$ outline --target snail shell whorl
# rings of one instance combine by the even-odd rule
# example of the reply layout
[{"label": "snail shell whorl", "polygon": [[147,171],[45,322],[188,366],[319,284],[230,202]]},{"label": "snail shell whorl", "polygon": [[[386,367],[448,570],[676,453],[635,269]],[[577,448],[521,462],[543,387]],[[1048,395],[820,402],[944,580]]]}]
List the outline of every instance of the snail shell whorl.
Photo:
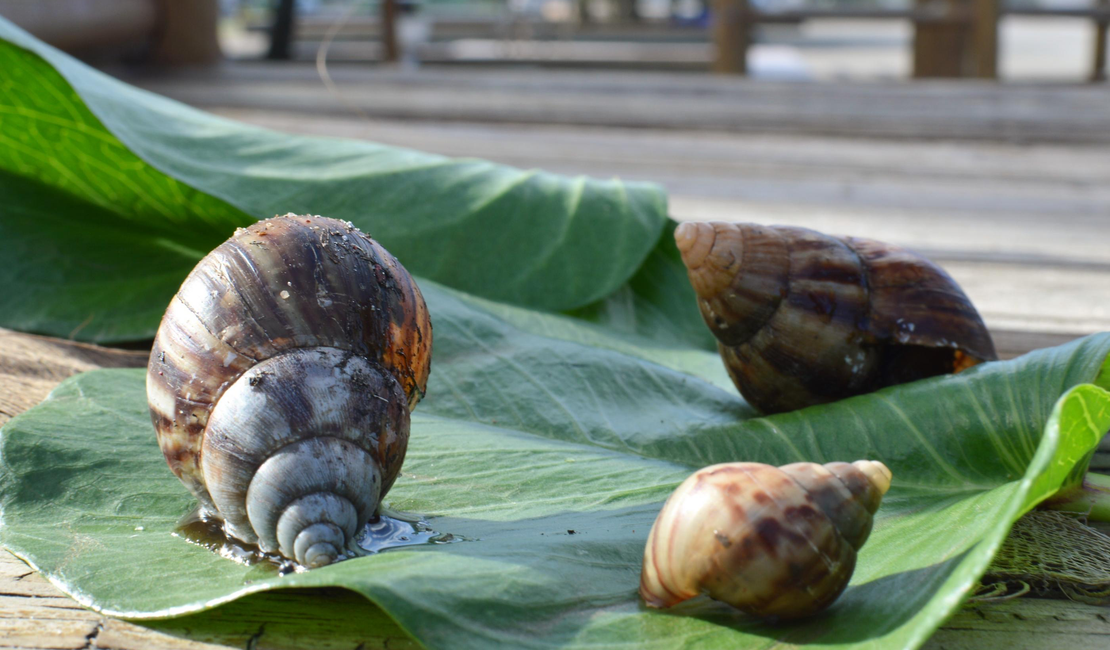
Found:
[{"label": "snail shell whorl", "polygon": [[720,353],[735,384],[747,400],[765,413],[787,411],[876,390],[885,386],[961,370],[985,360],[997,359],[990,337],[977,311],[953,280],[938,267],[911,252],[871,240],[832,237],[807,229],[724,223],[685,223],[676,228],[675,237],[704,319],[719,342]]},{"label": "snail shell whorl", "polygon": [[846,587],[854,569],[857,553],[871,532],[873,516],[890,485],[891,472],[877,461],[858,461],[854,463],[797,463],[777,468],[756,463],[727,463],[704,468],[686,479],[666,501],[647,539],[639,593],[650,607],[669,607],[702,593],[759,617],[792,618],[812,614],[830,605]]},{"label": "snail shell whorl", "polygon": [[287,215],[243,228],[199,263],[171,302],[156,337],[147,376],[148,400],[161,447],[171,468],[209,511],[221,517],[229,534],[314,567],[336,560],[372,514],[400,472],[409,433],[409,411],[423,395],[430,366],[431,327],[424,301],[412,278],[386,250],[349,224],[319,217]]}]

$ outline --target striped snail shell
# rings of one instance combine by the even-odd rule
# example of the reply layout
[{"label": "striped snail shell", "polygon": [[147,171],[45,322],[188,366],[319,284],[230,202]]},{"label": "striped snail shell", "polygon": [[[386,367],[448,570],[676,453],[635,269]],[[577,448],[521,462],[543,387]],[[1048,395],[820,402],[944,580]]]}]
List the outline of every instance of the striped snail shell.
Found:
[{"label": "striped snail shell", "polygon": [[884,387],[962,370],[997,357],[991,338],[977,311],[959,287],[943,270],[915,253],[873,240],[829,236],[808,229],[747,224],[690,222],[679,225],[674,234],[703,317],[719,343],[719,349],[733,381],[748,402],[766,414],[788,411],[877,390]]},{"label": "striped snail shell", "polygon": [[651,607],[668,608],[702,593],[755,616],[772,619],[790,619],[814,614],[831,605],[847,586],[855,567],[857,553],[870,535],[874,515],[890,485],[892,474],[881,462],[864,460],[853,463],[798,463],[777,467],[755,463],[726,463],[703,468],[686,479],[668,499],[653,525],[646,545],[640,585],[641,598]]},{"label": "striped snail shell", "polygon": [[156,336],[147,372],[148,402],[161,449],[171,469],[197,498],[206,514],[222,519],[227,535],[312,568],[342,559],[399,474],[408,441],[410,410],[423,395],[429,371],[432,336],[426,305],[412,277],[386,250],[348,223],[325,218],[289,214],[242,228],[199,262],[170,303]]}]

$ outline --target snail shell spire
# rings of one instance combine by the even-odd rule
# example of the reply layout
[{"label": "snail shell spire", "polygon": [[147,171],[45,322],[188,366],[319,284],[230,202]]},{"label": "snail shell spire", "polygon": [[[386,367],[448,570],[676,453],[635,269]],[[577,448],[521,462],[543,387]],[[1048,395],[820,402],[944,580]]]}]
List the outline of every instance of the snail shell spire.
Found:
[{"label": "snail shell spire", "polygon": [[890,485],[891,473],[881,462],[864,460],[853,463],[796,463],[778,468],[756,463],[730,463],[711,466],[692,474],[671,494],[653,525],[646,545],[639,593],[648,605],[665,609],[702,593],[760,617],[787,619],[813,614],[829,606],[847,586],[854,569],[857,555],[871,532],[873,517]]},{"label": "snail shell spire", "polygon": [[159,443],[169,465],[209,513],[223,519],[228,534],[312,567],[340,559],[398,477],[408,441],[410,410],[424,394],[430,366],[431,326],[424,300],[410,275],[386,250],[348,223],[314,216],[285,215],[243,228],[202,260],[184,282],[164,316],[152,350],[147,378],[148,400]]},{"label": "snail shell spire", "polygon": [[724,364],[744,398],[765,413],[788,411],[868,392],[892,385],[961,370],[997,357],[991,338],[977,311],[956,283],[940,268],[912,252],[872,240],[832,237],[808,229],[747,224],[688,222],[675,229],[676,243],[687,269],[704,320],[717,339]]}]

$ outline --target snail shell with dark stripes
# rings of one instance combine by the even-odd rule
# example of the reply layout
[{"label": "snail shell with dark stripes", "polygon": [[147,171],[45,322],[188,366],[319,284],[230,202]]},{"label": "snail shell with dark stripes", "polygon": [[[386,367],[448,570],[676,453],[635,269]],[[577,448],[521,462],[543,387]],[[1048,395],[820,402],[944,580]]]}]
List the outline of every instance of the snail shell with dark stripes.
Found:
[{"label": "snail shell with dark stripes", "polygon": [[719,349],[732,379],[747,401],[765,413],[783,412],[877,390],[887,386],[966,369],[981,362],[997,358],[991,338],[979,314],[957,284],[943,270],[915,253],[873,240],[831,236],[801,228],[725,223],[684,223],[675,230],[675,239],[693,286],[703,318],[719,342]]},{"label": "snail shell with dark stripes", "polygon": [[778,468],[758,463],[726,463],[703,468],[686,479],[667,500],[648,535],[639,591],[648,606],[666,608],[702,594],[763,618],[788,619],[811,615],[831,605],[847,586],[855,567],[857,554],[871,532],[873,517],[891,483],[892,473],[881,462],[864,460],[853,463],[795,463]]},{"label": "snail shell with dark stripes", "polygon": [[155,339],[147,374],[148,400],[159,443],[171,469],[194,494],[207,514],[222,519],[228,535],[313,568],[342,559],[399,474],[408,441],[410,410],[423,395],[429,371],[432,334],[426,305],[413,279],[389,252],[348,223],[314,216],[285,215],[241,229],[202,260],[184,282],[166,312]]}]

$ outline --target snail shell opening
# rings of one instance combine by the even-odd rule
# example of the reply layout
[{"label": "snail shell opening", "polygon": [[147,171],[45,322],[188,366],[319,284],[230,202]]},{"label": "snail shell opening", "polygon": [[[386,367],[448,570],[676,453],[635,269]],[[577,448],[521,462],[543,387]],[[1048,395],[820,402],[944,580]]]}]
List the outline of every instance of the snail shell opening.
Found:
[{"label": "snail shell opening", "polygon": [[677,226],[674,235],[704,320],[716,338],[727,370],[746,401],[765,413],[783,412],[877,390],[884,387],[962,370],[997,357],[985,324],[962,290],[942,269],[910,251],[872,240],[831,236],[801,228],[747,224],[690,222]]}]

